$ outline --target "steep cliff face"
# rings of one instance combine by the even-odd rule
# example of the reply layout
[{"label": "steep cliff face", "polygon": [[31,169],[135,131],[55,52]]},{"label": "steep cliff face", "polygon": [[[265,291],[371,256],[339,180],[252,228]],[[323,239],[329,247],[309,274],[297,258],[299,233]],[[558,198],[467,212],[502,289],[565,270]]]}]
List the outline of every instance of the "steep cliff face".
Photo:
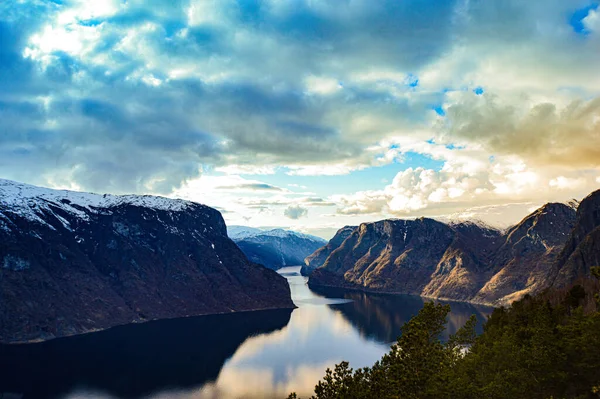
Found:
[{"label": "steep cliff face", "polygon": [[211,208],[191,202],[148,196],[115,196],[50,190],[0,179],[0,321],[0,342],[41,340],[102,329],[117,325],[154,319],[259,309],[293,307],[286,281],[274,272],[250,262],[233,242],[227,237],[225,224],[219,212]]},{"label": "steep cliff face", "polygon": [[600,190],[592,193],[583,200],[581,202],[577,210],[576,220],[572,231],[568,239],[555,264],[555,269],[557,274],[554,283],[555,286],[562,287],[570,284],[580,277],[589,276],[590,268],[596,266],[600,266]]},{"label": "steep cliff face", "polygon": [[446,224],[430,219],[421,218],[413,221],[391,220],[363,224],[357,228],[336,248],[329,249],[329,256],[318,266],[318,256],[313,257],[313,265],[317,267],[308,282],[313,286],[339,286],[386,292],[407,293],[454,300],[469,301],[488,304],[504,304],[522,296],[549,286],[552,281],[553,265],[571,230],[575,219],[575,209],[563,204],[547,204],[530,215],[508,231],[502,232],[478,223],[464,223]]},{"label": "steep cliff face", "polygon": [[249,259],[254,262],[275,270],[287,266],[293,266],[303,264],[304,258],[326,244],[326,240],[318,237],[288,230],[279,229],[263,230],[233,226],[233,228],[228,229],[230,236]]},{"label": "steep cliff face", "polygon": [[572,207],[558,203],[551,203],[545,205],[528,216],[505,233],[502,245],[494,255],[491,265],[493,274],[475,297],[475,301],[494,303],[509,303],[528,293],[536,292],[551,285],[555,273],[553,267],[558,255],[562,249],[574,224],[576,211]]},{"label": "steep cliff face", "polygon": [[387,220],[371,223],[363,223],[346,238],[340,247],[332,252],[322,267],[315,270],[309,280],[311,284],[338,285],[353,287],[363,287],[372,290],[388,292],[420,293],[429,281],[429,277],[434,271],[438,262],[454,239],[454,232],[449,226],[431,219],[422,218],[413,221],[403,220]]},{"label": "steep cliff face", "polygon": [[493,258],[502,241],[502,235],[500,231],[480,223],[464,222],[449,225],[455,232],[453,241],[448,247],[439,261],[434,272],[430,277],[430,281],[422,290],[421,295],[432,297],[466,301],[472,300],[474,294],[485,282],[490,272],[490,266],[493,262]]},{"label": "steep cliff face", "polygon": [[333,238],[323,246],[312,253],[304,259],[304,263],[301,269],[301,274],[308,277],[316,268],[321,266],[334,250],[341,246],[343,242],[356,228],[356,226],[345,226],[337,231]]}]

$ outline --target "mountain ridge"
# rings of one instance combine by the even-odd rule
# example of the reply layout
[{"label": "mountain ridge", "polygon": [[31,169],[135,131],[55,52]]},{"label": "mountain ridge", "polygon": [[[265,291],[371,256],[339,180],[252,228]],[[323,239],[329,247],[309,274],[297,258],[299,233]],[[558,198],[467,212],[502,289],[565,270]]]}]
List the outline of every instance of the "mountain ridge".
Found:
[{"label": "mountain ridge", "polygon": [[575,224],[576,212],[573,206],[560,203],[548,203],[538,209],[510,229],[501,230],[479,223],[466,221],[445,223],[427,218],[418,218],[414,220],[390,219],[362,224],[352,230],[344,226],[325,247],[306,258],[306,263],[314,269],[309,279],[309,285],[315,287],[321,285],[342,287],[379,292],[412,294],[442,299],[464,301],[494,306],[507,304],[527,294],[536,292],[552,284],[556,271],[555,263]]},{"label": "mountain ridge", "polygon": [[227,236],[225,223],[220,212],[207,206],[187,201],[148,196],[116,196],[47,189],[0,179],[0,301],[0,342],[23,342],[41,340],[99,330],[118,325],[157,319],[272,308],[293,308],[289,288],[284,278],[264,267],[251,262]]},{"label": "mountain ridge", "polygon": [[227,229],[231,229],[230,236],[247,257],[254,262],[275,270],[287,266],[301,265],[306,257],[322,246],[326,244],[327,241],[319,237],[284,229],[279,228],[264,230],[253,228],[247,228],[243,226],[232,226]]},{"label": "mountain ridge", "polygon": [[559,287],[564,287],[580,277],[585,276],[589,276],[591,267],[600,266],[600,190],[596,190],[584,198],[579,204],[577,211],[577,219],[566,244],[558,257],[555,267],[556,276],[553,285]]}]

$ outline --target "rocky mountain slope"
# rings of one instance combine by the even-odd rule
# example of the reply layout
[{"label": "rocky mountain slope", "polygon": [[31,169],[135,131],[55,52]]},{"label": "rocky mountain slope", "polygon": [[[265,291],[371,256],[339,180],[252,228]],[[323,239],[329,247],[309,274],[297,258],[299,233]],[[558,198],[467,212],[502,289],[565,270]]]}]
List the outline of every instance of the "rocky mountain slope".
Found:
[{"label": "rocky mountain slope", "polygon": [[306,257],[311,254],[328,242],[321,238],[288,230],[279,229],[263,230],[239,226],[232,226],[227,229],[230,237],[251,261],[258,263],[275,270],[287,266],[302,265]]},{"label": "rocky mountain slope", "polygon": [[575,225],[562,251],[558,257],[555,268],[557,274],[554,283],[555,286],[560,287],[566,286],[580,277],[589,276],[591,267],[600,266],[600,190],[597,190],[582,200],[577,210],[577,215]]},{"label": "rocky mountain slope", "polygon": [[117,325],[156,319],[260,309],[293,307],[288,286],[285,279],[268,269],[250,262],[227,235],[225,223],[220,213],[214,209],[193,202],[148,196],[114,196],[45,189],[0,179],[0,342],[43,340],[108,328]]},{"label": "rocky mountain slope", "polygon": [[324,246],[320,248],[305,258],[304,263],[301,269],[301,274],[308,277],[317,267],[321,266],[334,250],[336,250],[343,242],[354,230],[357,226],[345,226],[337,231],[333,238]]},{"label": "rocky mountain slope", "polygon": [[550,285],[555,275],[554,266],[575,222],[575,210],[567,205],[552,202],[535,211],[512,228],[502,232],[478,223],[458,223],[446,224],[432,219],[422,218],[414,220],[387,220],[371,223],[365,223],[356,228],[338,245],[331,240],[329,249],[322,248],[322,253],[328,254],[323,261],[320,253],[314,254],[306,260],[314,267],[318,267],[311,275],[308,283],[312,286],[334,286],[382,292],[415,294],[443,299],[466,301],[487,304],[505,304],[530,292],[534,292]]},{"label": "rocky mountain slope", "polygon": [[509,303],[527,293],[533,293],[550,286],[554,278],[554,265],[574,225],[576,212],[572,207],[558,203],[551,203],[545,205],[528,216],[515,226],[511,228],[504,234],[502,246],[494,253],[490,263],[492,275],[480,290],[475,297],[475,301],[494,303]]}]

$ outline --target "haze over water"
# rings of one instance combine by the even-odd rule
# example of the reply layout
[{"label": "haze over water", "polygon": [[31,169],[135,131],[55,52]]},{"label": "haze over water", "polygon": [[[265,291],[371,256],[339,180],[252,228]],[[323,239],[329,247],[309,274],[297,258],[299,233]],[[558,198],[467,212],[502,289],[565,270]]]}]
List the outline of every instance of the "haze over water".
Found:
[{"label": "haze over water", "polygon": [[[0,346],[0,392],[16,393],[23,398],[79,398],[83,397],[152,398],[251,398],[286,397],[292,390],[307,397],[327,368],[347,359],[354,369],[371,365],[382,356],[400,333],[401,326],[423,306],[423,299],[418,297],[379,295],[337,290],[311,291],[306,284],[307,279],[299,274],[299,267],[288,267],[278,271],[288,279],[297,309],[252,312],[168,320],[118,327],[102,332],[54,340],[39,344]],[[453,333],[474,313],[482,321],[491,309],[453,302],[448,331]]]}]

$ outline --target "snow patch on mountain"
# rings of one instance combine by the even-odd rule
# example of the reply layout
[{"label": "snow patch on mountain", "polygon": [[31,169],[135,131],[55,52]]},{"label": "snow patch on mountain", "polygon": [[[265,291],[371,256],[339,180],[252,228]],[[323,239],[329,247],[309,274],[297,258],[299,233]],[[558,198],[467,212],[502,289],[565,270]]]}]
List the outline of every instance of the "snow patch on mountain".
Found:
[{"label": "snow patch on mountain", "polygon": [[[65,228],[70,229],[69,222],[56,213],[62,211],[77,216],[85,220],[89,220],[89,214],[124,205],[130,205],[165,211],[183,211],[195,203],[188,201],[148,195],[113,195],[107,194],[101,195],[92,193],[50,189],[16,182],[0,178],[0,206],[4,212],[9,212],[41,224],[48,224],[39,216],[44,212],[51,213],[64,224]],[[8,229],[7,225],[3,223],[1,228]]]},{"label": "snow patch on mountain", "polygon": [[264,229],[242,226],[229,226],[227,229],[229,237],[234,240],[240,240],[252,238],[260,236],[264,237],[283,238],[283,239],[295,237],[322,243],[326,243],[327,241],[319,237],[294,231],[277,228],[268,230]]},{"label": "snow patch on mountain", "polygon": [[301,265],[306,257],[326,244],[326,240],[319,237],[279,228],[267,230],[256,228],[241,226],[229,226],[228,231],[229,237],[234,240],[247,257],[254,262],[262,264],[272,269],[276,269],[290,265]]},{"label": "snow patch on mountain", "polygon": [[227,232],[229,237],[233,240],[237,240],[252,236],[259,234],[265,230],[258,228],[243,226],[231,225],[233,226],[227,226]]}]

